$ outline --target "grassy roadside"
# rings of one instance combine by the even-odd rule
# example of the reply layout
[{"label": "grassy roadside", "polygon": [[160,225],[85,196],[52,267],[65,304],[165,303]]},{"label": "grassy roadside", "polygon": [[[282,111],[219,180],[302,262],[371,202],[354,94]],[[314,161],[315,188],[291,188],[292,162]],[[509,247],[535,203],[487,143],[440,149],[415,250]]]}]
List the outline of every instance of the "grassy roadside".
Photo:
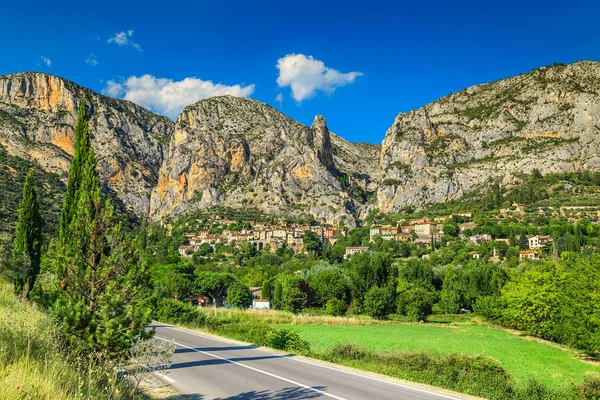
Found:
[{"label": "grassy roadside", "polygon": [[123,383],[116,382],[114,370],[90,358],[67,359],[53,325],[45,314],[36,309],[32,303],[19,300],[14,296],[12,286],[0,281],[0,398],[8,400],[27,399],[130,399],[128,387]]},{"label": "grassy roadside", "polygon": [[[600,398],[600,379],[594,373],[600,369],[577,359],[573,353],[555,346],[528,340],[499,329],[462,320],[451,324],[413,324],[394,321],[379,322],[364,318],[324,317],[312,315],[299,316],[275,311],[216,309],[212,308],[200,310],[170,301],[163,315],[162,321],[260,345],[288,351],[358,369],[384,374],[392,377],[435,386],[489,399],[544,399],[567,400]],[[537,360],[534,365],[526,365],[531,360]],[[536,377],[546,377],[542,381]]]}]

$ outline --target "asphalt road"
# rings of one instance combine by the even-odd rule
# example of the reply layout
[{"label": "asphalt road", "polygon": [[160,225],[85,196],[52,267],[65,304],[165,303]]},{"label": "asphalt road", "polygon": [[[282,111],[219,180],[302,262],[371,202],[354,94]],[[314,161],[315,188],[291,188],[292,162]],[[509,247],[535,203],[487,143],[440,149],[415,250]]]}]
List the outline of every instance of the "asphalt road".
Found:
[{"label": "asphalt road", "polygon": [[162,379],[170,384],[181,393],[195,400],[217,399],[222,400],[240,400],[244,399],[265,400],[321,399],[354,400],[395,400],[399,399],[424,400],[457,399],[459,398],[353,372],[305,360],[301,358],[273,353],[253,346],[236,344],[225,339],[219,339],[155,323],[156,337],[165,340],[174,341],[177,347],[171,368],[164,375],[158,374]]}]

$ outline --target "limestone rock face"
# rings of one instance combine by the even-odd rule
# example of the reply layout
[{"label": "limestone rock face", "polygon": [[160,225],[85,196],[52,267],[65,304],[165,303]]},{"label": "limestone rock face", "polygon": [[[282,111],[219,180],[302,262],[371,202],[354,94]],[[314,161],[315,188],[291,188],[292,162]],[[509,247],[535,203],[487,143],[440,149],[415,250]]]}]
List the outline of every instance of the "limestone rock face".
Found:
[{"label": "limestone rock face", "polygon": [[160,117],[133,103],[103,96],[61,78],[41,73],[19,73],[0,77],[0,145],[11,154],[27,159],[35,160],[44,170],[66,177],[73,152],[73,137],[79,105],[85,96],[91,118],[89,125],[92,141],[98,162],[98,169],[104,182],[131,211],[141,217],[149,215],[150,194],[158,179],[158,171],[163,160],[163,143],[168,143],[173,131],[174,124],[166,118]]},{"label": "limestone rock face", "polygon": [[186,108],[176,122],[176,127],[159,174],[158,184],[152,194],[150,218],[157,219],[215,205],[225,205],[235,207],[255,207],[272,214],[309,214],[333,224],[343,218],[350,226],[354,226],[354,218],[345,201],[340,195],[341,187],[336,177],[339,173],[335,166],[331,137],[324,118],[317,116],[311,128],[292,120],[266,104],[250,99],[222,96],[204,100]]},{"label": "limestone rock face", "polygon": [[407,205],[418,207],[428,203],[442,202],[459,197],[494,180],[509,185],[517,172],[529,173],[537,167],[542,173],[590,170],[599,170],[600,125],[600,63],[580,62],[573,64],[542,68],[527,74],[486,84],[474,86],[450,95],[414,111],[399,114],[387,132],[382,145],[380,160],[381,180],[377,195],[377,207],[384,212],[396,211]]},{"label": "limestone rock face", "polygon": [[580,62],[539,69],[527,74],[472,87],[446,96],[417,110],[399,114],[387,132],[382,144],[350,143],[330,132],[323,116],[317,116],[310,127],[302,125],[269,106],[255,100],[226,96],[210,98],[187,107],[175,123],[130,102],[105,97],[61,78],[41,73],[21,73],[0,77],[0,145],[13,155],[35,161],[46,171],[56,173],[65,178],[73,150],[73,133],[79,105],[84,97],[88,100],[92,141],[98,160],[98,169],[105,185],[128,208],[140,217],[162,220],[187,212],[216,205],[257,208],[271,214],[312,216],[319,221],[352,227],[373,208],[393,213],[407,206],[420,207],[426,204],[447,201],[495,182],[509,186],[518,181],[520,173],[530,173],[535,167],[543,173],[600,170],[600,63]]}]

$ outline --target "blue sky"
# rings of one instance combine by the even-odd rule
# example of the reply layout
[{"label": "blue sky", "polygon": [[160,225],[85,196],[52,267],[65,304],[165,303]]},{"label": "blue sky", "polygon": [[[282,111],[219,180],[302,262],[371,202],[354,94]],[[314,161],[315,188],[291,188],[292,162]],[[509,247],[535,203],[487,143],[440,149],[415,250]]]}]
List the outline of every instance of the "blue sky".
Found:
[{"label": "blue sky", "polygon": [[600,12],[600,2],[591,0],[573,1],[442,1],[412,2],[390,1],[251,1],[154,2],[9,2],[2,5],[0,31],[0,74],[24,71],[43,71],[67,78],[96,91],[135,101],[173,118],[184,105],[214,94],[229,93],[246,96],[268,103],[302,123],[311,124],[315,114],[325,115],[330,129],[348,140],[379,143],[398,113],[417,108],[442,96],[472,85],[510,76],[556,62],[568,63],[580,60],[600,60],[600,34],[597,29]]}]

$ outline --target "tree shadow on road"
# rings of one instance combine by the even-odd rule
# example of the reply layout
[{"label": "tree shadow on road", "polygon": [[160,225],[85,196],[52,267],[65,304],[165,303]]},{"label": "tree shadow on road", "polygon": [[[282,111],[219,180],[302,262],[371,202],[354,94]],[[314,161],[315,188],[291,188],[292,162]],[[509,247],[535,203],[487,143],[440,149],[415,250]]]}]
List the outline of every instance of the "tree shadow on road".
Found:
[{"label": "tree shadow on road", "polygon": [[170,366],[169,370],[194,367],[211,366],[226,364],[230,364],[234,362],[254,361],[270,359],[284,358],[287,356],[275,355],[270,356],[244,357],[239,357],[228,359],[228,360],[212,358],[210,359],[185,362],[174,363]]},{"label": "tree shadow on road", "polygon": [[185,353],[201,351],[209,352],[212,351],[218,351],[241,350],[250,350],[258,348],[260,346],[250,345],[240,345],[236,346],[212,347],[197,347],[192,349],[190,348],[178,348],[176,351],[177,354],[181,353]]},{"label": "tree shadow on road", "polygon": [[[214,400],[283,400],[306,399],[314,399],[324,397],[321,393],[316,392],[310,389],[299,387],[294,387],[273,391],[266,390],[260,391],[255,391],[240,393],[240,394],[225,398],[219,398]],[[325,387],[312,387],[316,390],[324,391]]]}]

